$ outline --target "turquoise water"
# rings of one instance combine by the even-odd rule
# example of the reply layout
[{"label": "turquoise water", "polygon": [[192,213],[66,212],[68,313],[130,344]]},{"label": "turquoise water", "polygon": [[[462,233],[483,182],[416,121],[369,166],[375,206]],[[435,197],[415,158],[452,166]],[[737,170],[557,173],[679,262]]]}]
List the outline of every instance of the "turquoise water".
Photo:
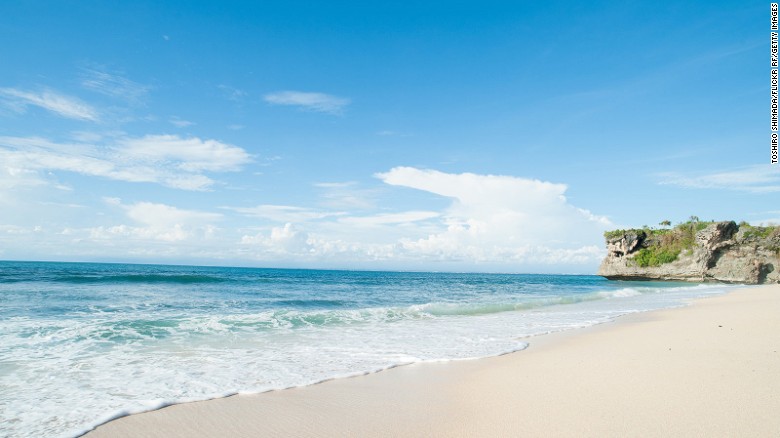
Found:
[{"label": "turquoise water", "polygon": [[483,357],[523,349],[532,335],[598,324],[628,313],[682,305],[690,299],[726,291],[727,286],[647,282],[611,282],[596,276],[329,271],[113,264],[0,262],[0,436],[74,436],[117,416],[158,408],[167,404],[304,385],[331,378],[366,373],[408,363]]}]

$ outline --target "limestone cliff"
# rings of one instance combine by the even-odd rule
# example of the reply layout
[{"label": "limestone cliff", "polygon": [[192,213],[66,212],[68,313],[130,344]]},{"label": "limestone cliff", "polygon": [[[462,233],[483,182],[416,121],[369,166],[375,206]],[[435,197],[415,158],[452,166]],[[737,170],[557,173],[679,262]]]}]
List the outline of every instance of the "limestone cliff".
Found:
[{"label": "limestone cliff", "polygon": [[766,283],[780,283],[780,227],[755,227],[745,224],[737,225],[734,221],[705,223],[697,221],[679,225],[671,230],[651,230],[647,229],[621,230],[605,233],[608,253],[597,273],[609,279],[638,280],[677,280],[699,282],[712,281],[716,282],[753,284]]}]

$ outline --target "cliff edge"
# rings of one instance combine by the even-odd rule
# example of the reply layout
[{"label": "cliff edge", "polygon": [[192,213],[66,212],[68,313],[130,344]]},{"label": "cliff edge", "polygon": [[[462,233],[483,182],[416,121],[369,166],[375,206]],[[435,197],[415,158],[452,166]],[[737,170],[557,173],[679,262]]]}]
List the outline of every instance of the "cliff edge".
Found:
[{"label": "cliff edge", "polygon": [[598,271],[598,275],[611,279],[626,280],[663,280],[757,284],[764,283],[780,283],[780,227],[755,227],[745,223],[737,224],[733,221],[715,222],[690,221],[669,229],[636,229],[611,231],[604,234],[608,252]]}]

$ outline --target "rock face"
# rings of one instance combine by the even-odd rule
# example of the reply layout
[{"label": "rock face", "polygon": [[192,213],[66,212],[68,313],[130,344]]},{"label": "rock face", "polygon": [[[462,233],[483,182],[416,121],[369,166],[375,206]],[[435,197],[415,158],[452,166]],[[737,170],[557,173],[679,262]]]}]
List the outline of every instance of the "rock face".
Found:
[{"label": "rock face", "polygon": [[608,252],[599,269],[598,274],[609,279],[636,280],[674,280],[678,281],[740,283],[750,284],[769,283],[780,283],[780,233],[776,232],[763,236],[751,232],[749,227],[743,230],[733,221],[712,223],[696,233],[693,247],[680,252],[675,261],[654,266],[639,266],[635,257],[643,248],[648,248],[657,243],[642,230],[628,230],[617,236],[608,238],[606,242]]}]

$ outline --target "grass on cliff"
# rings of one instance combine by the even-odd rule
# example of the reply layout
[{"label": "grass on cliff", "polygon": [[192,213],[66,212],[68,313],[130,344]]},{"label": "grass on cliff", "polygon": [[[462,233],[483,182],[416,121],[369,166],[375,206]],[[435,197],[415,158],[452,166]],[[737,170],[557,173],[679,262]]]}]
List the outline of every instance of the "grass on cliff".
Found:
[{"label": "grass on cliff", "polygon": [[647,227],[639,229],[617,230],[604,232],[605,239],[613,239],[621,237],[626,233],[634,232],[638,234],[645,233],[644,248],[640,249],[633,258],[636,264],[641,267],[649,267],[658,266],[675,261],[683,251],[690,252],[694,247],[696,233],[710,225],[714,221],[701,221],[693,219],[677,225],[670,229],[666,228],[658,229]]},{"label": "grass on cliff", "polygon": [[[701,221],[694,216],[688,221],[677,225],[672,228],[663,228],[657,229],[646,226],[642,228],[608,231],[604,233],[605,239],[610,240],[622,238],[626,234],[644,235],[644,242],[641,249],[634,254],[633,259],[638,267],[651,267],[658,266],[675,261],[684,252],[690,255],[695,245],[695,235],[715,221]],[[754,226],[742,221],[738,226],[741,234],[740,241],[761,243],[766,248],[773,251],[780,256],[780,226]],[[668,225],[669,221],[664,221],[661,225]]]},{"label": "grass on cliff", "polygon": [[740,222],[739,228],[743,233],[743,238],[746,240],[760,240],[780,237],[780,226],[754,226],[744,222]]},{"label": "grass on cliff", "polygon": [[681,250],[677,249],[660,249],[655,246],[647,248],[643,248],[635,255],[634,259],[637,265],[641,267],[657,266],[677,260]]},{"label": "grass on cliff", "polygon": [[742,235],[741,238],[743,242],[752,242],[756,243],[761,242],[766,249],[774,252],[777,257],[780,257],[780,225],[776,226],[754,226],[744,222],[740,222],[739,228]]}]

